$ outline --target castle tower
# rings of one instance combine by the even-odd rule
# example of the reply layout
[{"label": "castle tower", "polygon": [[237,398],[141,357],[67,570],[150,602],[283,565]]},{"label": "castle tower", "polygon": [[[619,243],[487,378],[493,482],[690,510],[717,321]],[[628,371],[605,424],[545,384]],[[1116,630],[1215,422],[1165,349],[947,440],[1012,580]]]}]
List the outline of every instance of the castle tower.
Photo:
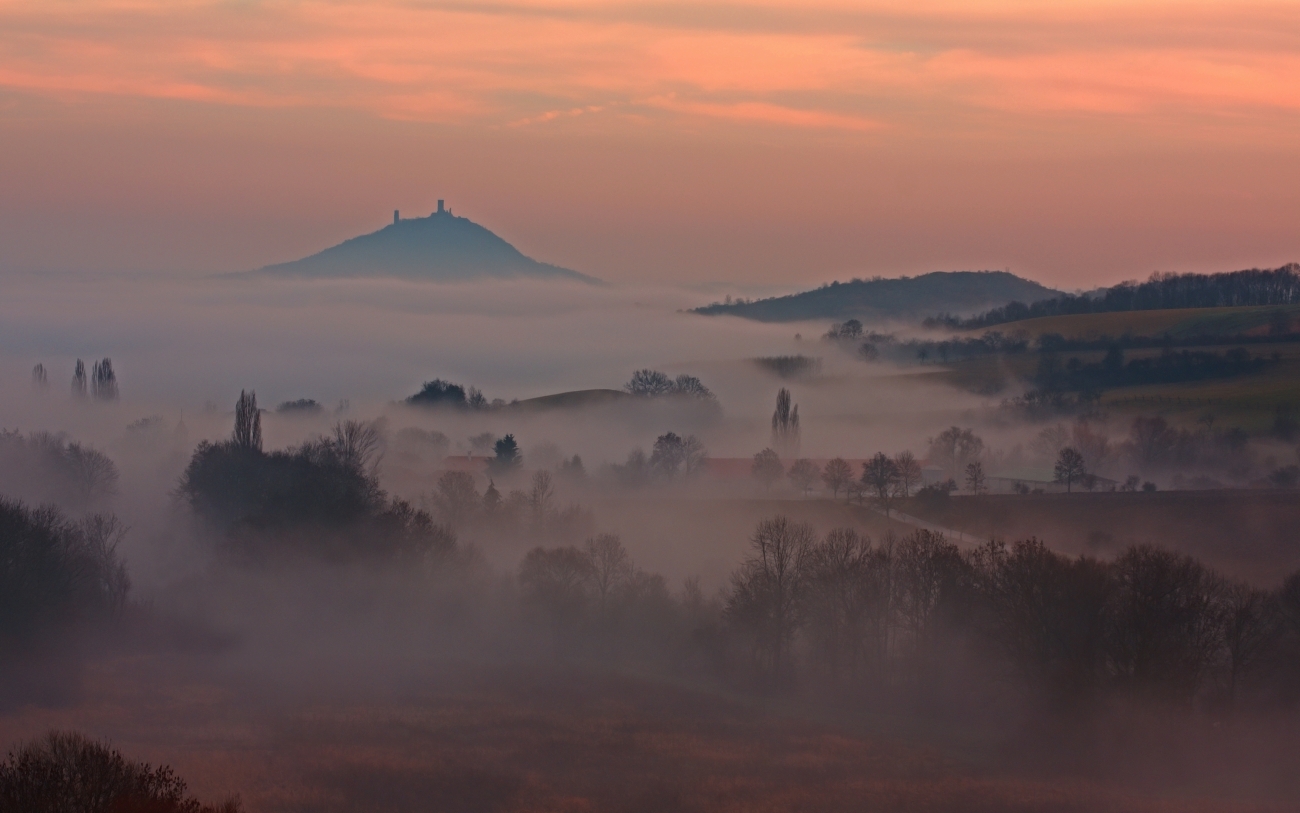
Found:
[{"label": "castle tower", "polygon": [[445,213],[444,202],[443,198],[437,201],[437,214],[441,214]]},{"label": "castle tower", "polygon": [[395,209],[394,212],[394,217],[393,221],[396,225],[400,220],[400,211]]}]

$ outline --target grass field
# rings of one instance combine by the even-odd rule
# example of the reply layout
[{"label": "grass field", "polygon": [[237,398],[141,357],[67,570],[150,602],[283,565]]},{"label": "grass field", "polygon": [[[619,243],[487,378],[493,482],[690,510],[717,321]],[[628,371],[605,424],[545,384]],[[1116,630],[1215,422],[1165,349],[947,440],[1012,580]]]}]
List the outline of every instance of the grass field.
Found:
[{"label": "grass field", "polygon": [[238,791],[249,813],[341,813],[348,811],[491,813],[745,813],[772,811],[866,811],[924,813],[1182,813],[1259,813],[1291,809],[1254,790],[1204,795],[1192,786],[1143,791],[1118,783],[1063,776],[1033,778],[974,768],[923,749],[847,732],[840,727],[801,720],[713,694],[628,677],[564,668],[501,669],[462,675],[431,674],[420,684],[375,691],[366,699],[305,693],[289,686],[277,694],[254,693],[237,681],[212,679],[204,668],[183,668],[144,658],[109,662],[97,666],[79,703],[59,708],[26,707],[0,716],[0,743],[15,743],[57,726],[109,738],[131,757],[171,764],[201,798],[218,799]]},{"label": "grass field", "polygon": [[1300,305],[1285,306],[1272,306],[1132,311],[1054,316],[1017,321],[971,332],[978,335],[991,330],[1009,334],[1024,332],[1031,340],[1045,334],[1059,334],[1068,338],[1086,339],[1107,336],[1116,337],[1127,334],[1134,336],[1169,336],[1176,339],[1204,335],[1266,335],[1275,313],[1284,312],[1293,324],[1300,316]]},{"label": "grass field", "polygon": [[[1116,387],[1102,393],[1102,407],[1121,414],[1156,414],[1193,421],[1207,413],[1215,415],[1218,426],[1236,426],[1256,434],[1270,431],[1277,406],[1287,404],[1300,408],[1300,343],[1283,342],[1241,346],[1251,355],[1279,359],[1258,372],[1212,380]],[[932,379],[975,393],[1006,397],[1026,388],[1040,361],[1040,353],[1029,352],[1013,354],[981,356],[953,362],[927,375]],[[1131,317],[1151,318],[1156,326],[1163,319],[1197,311],[1148,311],[1144,312],[1055,317],[1051,319],[1088,321],[1101,325],[1113,316],[1118,323]],[[1104,351],[1065,351],[1058,354],[1064,363],[1075,357],[1086,363],[1100,362]],[[1156,348],[1125,350],[1126,360],[1158,355],[1163,351]],[[1177,348],[1224,353],[1232,346]],[[1271,309],[1216,309],[1226,311],[1277,310]],[[1017,325],[1050,320],[1028,320]]]}]

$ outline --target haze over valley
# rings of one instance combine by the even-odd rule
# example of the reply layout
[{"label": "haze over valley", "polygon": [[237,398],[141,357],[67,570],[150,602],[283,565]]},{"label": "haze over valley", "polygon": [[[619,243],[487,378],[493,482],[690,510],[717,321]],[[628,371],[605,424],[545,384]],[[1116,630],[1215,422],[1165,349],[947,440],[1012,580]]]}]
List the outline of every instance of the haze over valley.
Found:
[{"label": "haze over valley", "polygon": [[1246,813],[1295,810],[1300,802],[1300,298],[1292,5],[1207,3],[729,4],[511,3],[78,4],[75,10],[20,0],[0,6],[0,511],[0,813],[544,813],[799,811]]}]

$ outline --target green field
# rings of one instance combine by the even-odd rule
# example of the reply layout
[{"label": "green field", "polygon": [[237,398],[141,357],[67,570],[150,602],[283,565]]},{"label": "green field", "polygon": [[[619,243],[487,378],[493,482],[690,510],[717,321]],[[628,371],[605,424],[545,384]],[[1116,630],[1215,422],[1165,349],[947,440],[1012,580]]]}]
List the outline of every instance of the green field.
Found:
[{"label": "green field", "polygon": [[[1286,403],[1300,408],[1300,342],[1271,342],[1239,345],[1253,356],[1276,357],[1280,360],[1259,372],[1211,380],[1118,387],[1103,392],[1102,407],[1123,414],[1155,414],[1192,421],[1211,413],[1222,426],[1237,426],[1253,433],[1270,432],[1277,408]],[[974,335],[995,331],[1032,340],[1046,334],[1058,334],[1071,339],[1093,339],[1124,336],[1184,339],[1201,336],[1261,336],[1269,334],[1278,312],[1286,313],[1293,331],[1300,322],[1300,306],[1271,306],[1134,311],[1044,317],[1013,322],[966,334]],[[1040,362],[1039,352],[1023,353],[978,357],[952,362],[930,374],[933,379],[976,393],[1008,397],[1020,394]],[[1064,364],[1074,357],[1087,364],[1102,359],[1103,351],[1063,351],[1058,354]],[[1124,358],[1131,359],[1161,354],[1161,348],[1127,349]],[[1233,346],[1218,344],[1176,349],[1222,353]]]},{"label": "green field", "polygon": [[1293,325],[1300,316],[1300,305],[1272,306],[1129,311],[1044,317],[1003,324],[969,333],[974,335],[995,331],[1010,335],[1024,332],[1031,340],[1045,334],[1059,334],[1068,338],[1088,339],[1109,336],[1169,336],[1176,339],[1204,335],[1266,335],[1274,315],[1280,311],[1286,314]]}]

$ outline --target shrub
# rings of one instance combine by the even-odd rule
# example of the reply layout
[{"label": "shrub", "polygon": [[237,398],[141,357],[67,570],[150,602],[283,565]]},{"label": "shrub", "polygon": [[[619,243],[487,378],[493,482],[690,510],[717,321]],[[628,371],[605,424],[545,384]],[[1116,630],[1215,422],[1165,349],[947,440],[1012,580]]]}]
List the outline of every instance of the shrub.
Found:
[{"label": "shrub", "polygon": [[236,813],[241,809],[238,800],[231,800],[219,806],[204,805],[188,794],[186,783],[167,766],[156,767],[128,760],[117,750],[73,732],[51,732],[41,739],[21,747],[0,764],[0,813],[187,813]]}]

